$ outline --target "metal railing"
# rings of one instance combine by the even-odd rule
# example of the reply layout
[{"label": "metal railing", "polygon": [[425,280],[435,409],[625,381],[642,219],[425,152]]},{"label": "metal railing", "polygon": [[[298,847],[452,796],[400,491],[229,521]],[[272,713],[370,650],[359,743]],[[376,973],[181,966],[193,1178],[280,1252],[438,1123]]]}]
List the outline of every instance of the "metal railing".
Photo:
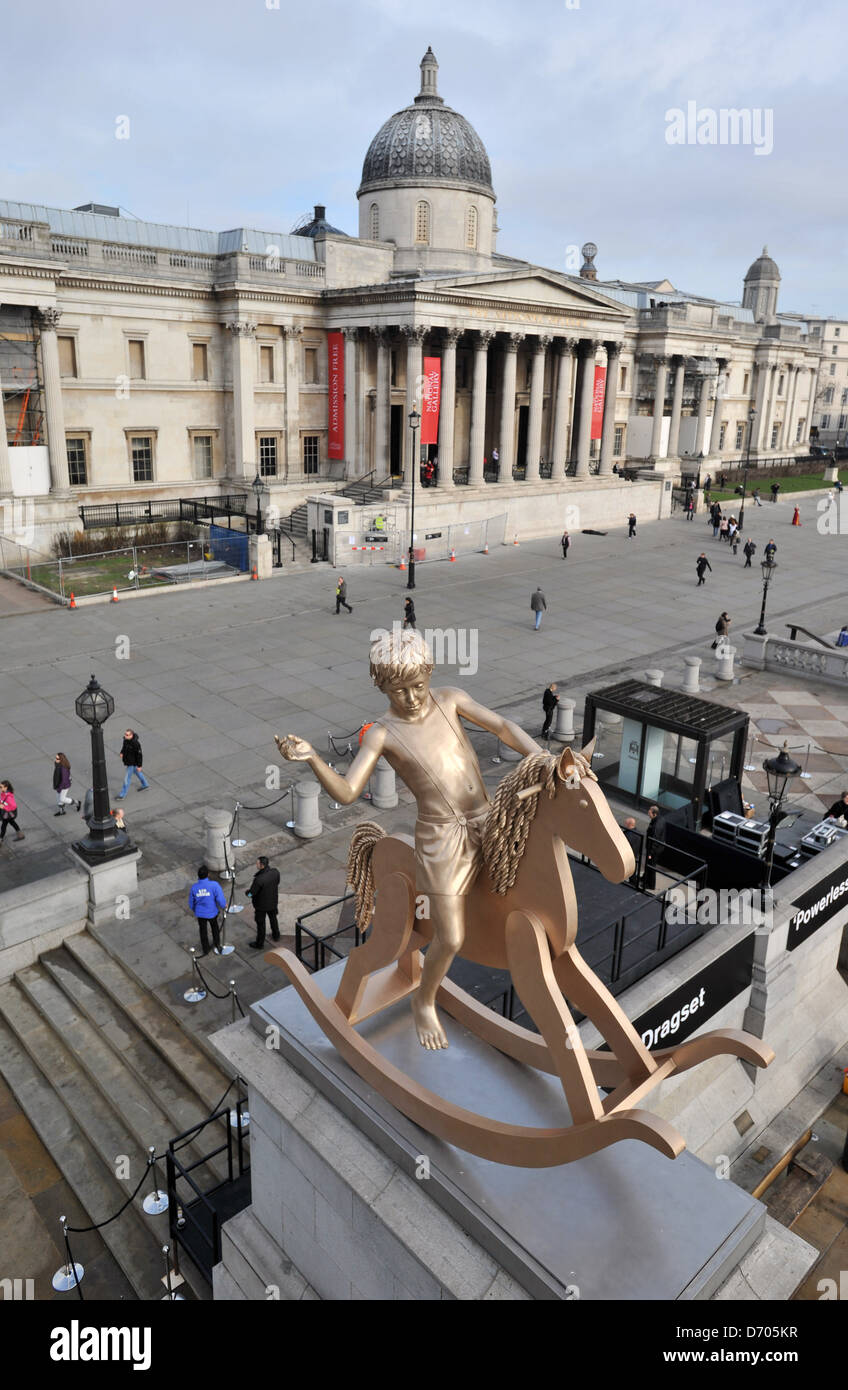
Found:
[{"label": "metal railing", "polygon": [[[225,1104],[209,1117],[170,1141],[166,1155],[166,1183],[169,1200],[169,1222],[171,1238],[190,1256],[207,1279],[211,1280],[212,1269],[221,1260],[221,1219],[217,1204],[211,1199],[250,1174],[246,1160],[243,1115],[248,1103],[246,1098],[238,1098],[233,1105]],[[179,1152],[194,1143],[207,1126],[223,1120],[225,1128],[225,1140],[187,1165],[179,1156]],[[227,1177],[203,1191],[194,1176],[197,1169],[226,1153]],[[232,1201],[227,1204],[225,1220],[250,1203],[250,1190],[245,1184],[244,1200],[234,1209]],[[232,1111],[235,1115],[235,1123],[231,1123]]]},{"label": "metal railing", "polygon": [[78,509],[83,529],[106,529],[128,525],[141,525],[161,521],[183,521],[201,524],[220,516],[231,516],[243,517],[248,514],[248,500],[253,508],[253,501],[245,493],[218,497],[186,498],[81,505]]},{"label": "metal railing", "polygon": [[365,934],[361,932],[355,922],[338,927],[332,932],[321,934],[304,925],[306,919],[315,917],[353,899],[355,894],[347,893],[320,907],[300,915],[295,922],[295,955],[313,973],[322,969],[333,960],[344,959],[348,953],[338,950],[332,943],[345,938],[353,948],[360,945]]}]

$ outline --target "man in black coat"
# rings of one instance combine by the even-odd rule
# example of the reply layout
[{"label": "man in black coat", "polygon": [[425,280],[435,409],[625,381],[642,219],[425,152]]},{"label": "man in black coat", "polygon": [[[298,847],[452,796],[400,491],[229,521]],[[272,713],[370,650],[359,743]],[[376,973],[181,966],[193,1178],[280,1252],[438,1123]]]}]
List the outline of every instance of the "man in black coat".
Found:
[{"label": "man in black coat", "polygon": [[265,942],[265,923],[266,915],[269,921],[273,940],[279,942],[280,936],[278,921],[278,894],[280,878],[279,870],[270,867],[268,857],[263,855],[256,860],[257,870],[247,894],[253,904],[256,926],[256,940],[247,944],[253,949],[263,949]]},{"label": "man in black coat", "polygon": [[653,891],[656,887],[656,871],[657,859],[661,855],[666,836],[664,823],[658,806],[653,805],[649,808],[645,842],[646,853],[643,886],[646,890]]},{"label": "man in black coat", "polygon": [[711,566],[705,554],[702,552],[699,556],[696,562],[696,569],[698,576],[698,586],[705,584],[705,574],[706,570],[711,570]]},{"label": "man in black coat", "polygon": [[556,683],[551,683],[543,693],[542,699],[544,714],[544,722],[540,737],[547,737],[555,710],[559,702],[559,698],[556,692],[557,688]]},{"label": "man in black coat", "polygon": [[826,813],[826,818],[834,818],[832,819],[844,818],[848,823],[848,792],[844,792],[841,796],[839,800],[834,803]]}]

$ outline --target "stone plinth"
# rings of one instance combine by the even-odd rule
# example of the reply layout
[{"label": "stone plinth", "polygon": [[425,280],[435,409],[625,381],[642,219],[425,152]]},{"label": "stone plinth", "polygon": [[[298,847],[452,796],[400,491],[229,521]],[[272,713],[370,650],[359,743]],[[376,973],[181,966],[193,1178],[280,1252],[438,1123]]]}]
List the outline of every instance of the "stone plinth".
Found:
[{"label": "stone plinth", "polygon": [[294,786],[294,834],[300,838],[307,839],[314,838],[321,834],[323,827],[320,819],[318,801],[321,789],[320,784],[313,779],[305,779]]},{"label": "stone plinth", "polygon": [[233,858],[225,848],[233,818],[232,813],[228,811],[214,808],[206,808],[204,814],[205,836],[206,840],[205,861],[208,867],[217,872],[223,871],[227,866],[228,858]]},{"label": "stone plinth", "polygon": [[571,744],[575,740],[574,713],[576,703],[574,699],[561,697],[555,714],[554,739]]},{"label": "stone plinth", "polygon": [[661,687],[664,674],[663,670],[655,669],[650,669],[645,671],[645,680],[647,684],[657,687]]},{"label": "stone plinth", "polygon": [[71,849],[68,853],[76,863],[84,866],[89,875],[88,908],[88,921],[95,927],[108,921],[125,920],[130,923],[133,910],[140,909],[143,899],[138,886],[137,866],[142,852],[137,849],[98,864],[87,863]]},{"label": "stone plinth", "polygon": [[727,644],[720,644],[716,650],[716,657],[717,665],[715,674],[717,680],[732,682],[734,678],[734,661],[737,650],[735,646]]},{"label": "stone plinth", "polygon": [[684,680],[682,688],[684,692],[688,693],[697,694],[700,690],[699,677],[701,662],[701,658],[696,656],[684,656],[685,667]]},{"label": "stone plinth", "polygon": [[273,564],[273,550],[269,537],[263,534],[258,536],[254,534],[248,537],[248,562],[251,575],[255,567],[258,580],[270,578],[272,574]]}]

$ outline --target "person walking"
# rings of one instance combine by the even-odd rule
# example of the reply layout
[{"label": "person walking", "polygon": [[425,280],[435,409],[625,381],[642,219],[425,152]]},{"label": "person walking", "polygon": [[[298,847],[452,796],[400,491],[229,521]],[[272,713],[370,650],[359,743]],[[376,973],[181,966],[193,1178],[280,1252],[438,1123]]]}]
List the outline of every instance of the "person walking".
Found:
[{"label": "person walking", "polygon": [[764,558],[769,565],[774,563],[774,557],[777,548],[775,543],[772,538],[770,538],[764,550]]},{"label": "person walking", "polygon": [[763,505],[760,495],[760,488],[755,488],[752,493],[753,499],[757,506],[760,507]]},{"label": "person walking", "polygon": [[800,527],[802,524],[800,520],[800,508],[796,505],[794,509],[791,525]]},{"label": "person walking", "polygon": [[196,918],[199,930],[202,957],[209,953],[208,929],[211,929],[215,953],[220,954],[220,937],[218,917],[219,911],[226,908],[226,900],[220,885],[217,881],[210,880],[208,868],[202,863],[197,870],[197,880],[191,887],[189,897],[189,908]]},{"label": "person walking", "polygon": [[657,861],[662,852],[661,846],[665,841],[666,835],[664,823],[657,805],[653,805],[649,808],[645,842],[645,871],[643,885],[645,889],[652,891],[656,888],[656,869]]},{"label": "person walking", "polygon": [[539,629],[541,624],[543,611],[547,608],[545,597],[539,585],[536,590],[531,596],[530,604],[531,610],[535,615],[535,630]]},{"label": "person walking", "polygon": [[135,731],[128,729],[124,735],[120,755],[126,770],[122,787],[116,799],[123,799],[127,795],[133,774],[137,777],[140,784],[139,790],[145,790],[149,788],[149,783],[142,771],[143,756],[140,741]]},{"label": "person walking", "polygon": [[746,556],[744,568],[752,568],[751,562],[753,556],[756,552],[756,544],[750,537],[743,548],[743,554]]},{"label": "person walking", "polygon": [[695,506],[693,497],[690,495],[687,500],[685,509],[686,513],[686,520],[691,523],[694,519]]},{"label": "person walking", "polygon": [[260,855],[256,861],[257,871],[246,894],[250,898],[253,907],[256,926],[256,939],[248,943],[249,948],[258,950],[263,948],[265,943],[265,924],[267,915],[273,941],[280,941],[280,935],[278,921],[278,895],[280,879],[279,870],[270,866],[268,856]]},{"label": "person walking", "polygon": [[404,609],[403,628],[416,628],[416,617],[414,603],[411,597],[406,597],[404,601]]},{"label": "person walking", "polygon": [[70,795],[71,777],[70,763],[65,754],[60,752],[55,755],[54,762],[52,785],[57,794],[57,809],[53,816],[62,816],[66,814],[66,806],[75,805],[77,810],[81,810],[81,802],[77,801]]},{"label": "person walking", "polygon": [[729,637],[729,632],[732,620],[727,612],[722,612],[715,625],[716,636],[712,643],[712,649],[715,649]]},{"label": "person walking", "polygon": [[540,736],[544,738],[548,736],[554,712],[559,702],[559,698],[556,693],[557,689],[556,683],[550,683],[543,693],[542,700],[544,715],[544,721]]},{"label": "person walking", "polygon": [[25,839],[25,835],[20,829],[17,819],[17,805],[12,784],[4,779],[0,784],[0,845],[4,841],[7,829],[11,825],[16,832],[15,839],[20,841]]},{"label": "person walking", "polygon": [[722,516],[719,525],[719,534],[721,539],[725,541],[728,539],[729,527],[729,521],[726,516]]},{"label": "person walking", "polygon": [[344,606],[350,614],[352,611],[352,606],[347,603],[347,589],[345,577],[339,577],[336,588],[336,607],[335,612],[337,616],[340,611],[340,606]]},{"label": "person walking", "polygon": [[722,517],[721,510],[718,504],[713,504],[712,513],[713,537],[714,539],[718,537]]},{"label": "person walking", "polygon": [[563,559],[567,559],[567,556],[570,545],[570,537],[567,530],[562,533],[561,541],[562,553]]},{"label": "person walking", "polygon": [[731,546],[734,557],[737,555],[740,541],[740,536],[738,524],[734,524],[730,541]]},{"label": "person walking", "polygon": [[780,483],[774,482],[770,489],[773,503],[776,503],[780,489]]},{"label": "person walking", "polygon": [[703,489],[705,493],[709,493],[711,489],[712,480],[709,472],[706,477],[703,485]]},{"label": "person walking", "polygon": [[631,512],[628,519],[628,537],[632,538],[635,536],[637,520],[635,514]]},{"label": "person walking", "polygon": [[698,577],[698,583],[696,587],[705,584],[705,571],[711,570],[711,566],[705,554],[702,552],[699,556],[696,562],[696,569]]},{"label": "person walking", "polygon": [[622,823],[621,828],[633,851],[635,862],[635,870],[628,880],[634,887],[638,887],[641,869],[641,861],[643,842],[643,838],[637,829],[637,824],[634,817],[628,815]]}]

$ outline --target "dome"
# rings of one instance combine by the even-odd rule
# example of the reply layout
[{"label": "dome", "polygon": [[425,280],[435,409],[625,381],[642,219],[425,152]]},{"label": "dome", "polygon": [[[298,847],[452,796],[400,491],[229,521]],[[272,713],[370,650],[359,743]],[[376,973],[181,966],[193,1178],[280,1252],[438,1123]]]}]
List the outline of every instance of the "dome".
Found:
[{"label": "dome", "polygon": [[468,121],[460,114],[447,106],[437,92],[436,79],[438,64],[429,47],[421,63],[422,80],[420,92],[411,105],[397,112],[386,121],[372,141],[365,158],[359,194],[383,187],[405,185],[417,187],[438,184],[458,186],[494,196],[489,158],[482,141]]},{"label": "dome", "polygon": [[768,248],[764,245],[762,255],[751,265],[744,278],[746,282],[768,280],[780,280],[779,270],[775,262],[768,254]]}]

